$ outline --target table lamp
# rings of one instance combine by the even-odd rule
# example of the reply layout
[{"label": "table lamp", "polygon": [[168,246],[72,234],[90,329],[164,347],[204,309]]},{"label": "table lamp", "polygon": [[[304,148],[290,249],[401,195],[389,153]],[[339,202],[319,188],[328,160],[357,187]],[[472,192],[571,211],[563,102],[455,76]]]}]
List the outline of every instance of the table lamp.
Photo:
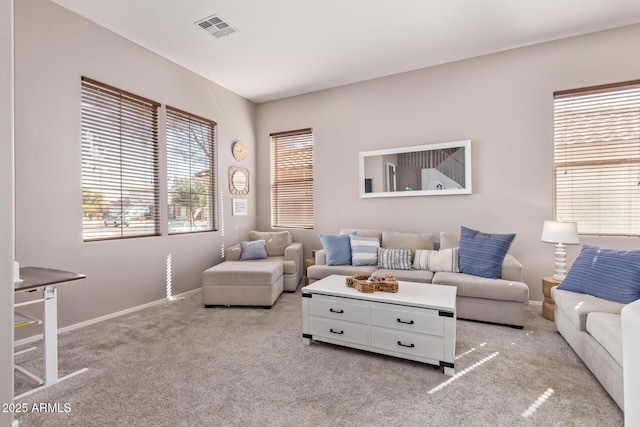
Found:
[{"label": "table lamp", "polygon": [[566,244],[578,244],[579,240],[576,222],[566,222],[550,220],[545,220],[543,227],[541,239],[544,242],[555,243],[555,272],[553,276],[554,280],[562,281],[566,276]]}]

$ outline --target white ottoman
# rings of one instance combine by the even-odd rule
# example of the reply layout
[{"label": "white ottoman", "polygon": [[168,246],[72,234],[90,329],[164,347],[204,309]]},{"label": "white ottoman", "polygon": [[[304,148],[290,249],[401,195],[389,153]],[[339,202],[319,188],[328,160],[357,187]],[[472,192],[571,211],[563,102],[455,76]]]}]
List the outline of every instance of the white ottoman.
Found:
[{"label": "white ottoman", "polygon": [[203,301],[204,307],[221,306],[261,306],[270,309],[283,291],[283,268],[282,263],[278,262],[225,261],[204,271],[202,277]]}]

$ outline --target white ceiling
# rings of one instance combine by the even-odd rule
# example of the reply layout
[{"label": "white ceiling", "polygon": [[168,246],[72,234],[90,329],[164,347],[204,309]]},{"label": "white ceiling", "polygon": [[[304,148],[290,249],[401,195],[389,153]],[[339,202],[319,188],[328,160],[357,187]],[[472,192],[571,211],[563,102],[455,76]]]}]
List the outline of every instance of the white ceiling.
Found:
[{"label": "white ceiling", "polygon": [[[640,0],[51,0],[255,102],[262,102],[417,69],[528,45],[640,22]],[[193,23],[217,13],[239,31],[219,40]]]}]

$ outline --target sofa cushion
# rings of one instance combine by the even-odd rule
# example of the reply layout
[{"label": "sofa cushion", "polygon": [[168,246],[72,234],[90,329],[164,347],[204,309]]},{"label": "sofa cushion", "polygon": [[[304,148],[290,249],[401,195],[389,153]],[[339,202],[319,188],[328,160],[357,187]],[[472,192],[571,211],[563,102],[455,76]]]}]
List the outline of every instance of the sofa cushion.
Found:
[{"label": "sofa cushion", "polygon": [[414,233],[408,232],[386,231],[386,230],[382,232],[382,241],[381,245],[383,248],[400,249],[409,249],[413,250],[422,249],[435,249],[435,236],[431,233]]},{"label": "sofa cushion", "polygon": [[431,283],[434,273],[430,271],[426,270],[401,270],[383,269],[379,269],[372,274],[379,275],[392,275],[397,279],[395,280],[423,283]]},{"label": "sofa cushion", "polygon": [[265,240],[266,244],[266,251],[268,256],[283,256],[285,248],[291,244],[293,240],[289,231],[275,232],[269,232],[249,231],[249,240]]},{"label": "sofa cushion", "polygon": [[458,257],[458,247],[454,248],[435,250],[416,250],[413,263],[413,268],[417,270],[428,270],[434,272],[440,271],[453,272],[459,272]]},{"label": "sofa cushion", "polygon": [[321,234],[320,237],[321,242],[326,255],[326,261],[327,265],[351,265],[351,247],[349,235],[335,235]]},{"label": "sofa cushion", "polygon": [[398,249],[378,248],[378,265],[381,269],[402,270],[409,270],[412,268],[411,259],[411,249]]},{"label": "sofa cushion", "polygon": [[265,248],[266,244],[265,240],[254,240],[256,241],[242,242],[240,243],[241,249],[240,260],[246,260],[267,259],[267,253]]},{"label": "sofa cushion", "polygon": [[[279,257],[269,257],[262,259],[255,259],[251,260],[251,263],[247,262],[250,266],[252,264],[265,262],[267,263],[272,262],[277,262],[281,264],[283,269],[283,274],[288,275],[296,274],[298,271],[297,265],[295,261],[285,260],[284,257]],[[226,263],[227,262],[233,262],[227,259]]]},{"label": "sofa cushion", "polygon": [[356,234],[360,236],[369,237],[375,237],[380,241],[381,241],[382,235],[382,231],[374,229],[354,229],[346,228],[340,230],[339,234]]},{"label": "sofa cushion", "polygon": [[288,275],[297,273],[298,269],[296,261],[290,260],[285,260],[284,257],[277,256],[275,257],[269,257],[264,260],[256,260],[256,262],[263,262],[261,261],[270,262],[280,262],[283,267],[283,273]]},{"label": "sofa cushion", "polygon": [[501,277],[501,266],[507,252],[516,234],[493,234],[485,233],[462,226],[461,228],[459,254],[459,261],[460,271],[464,273],[487,278],[498,279]]},{"label": "sofa cushion", "polygon": [[377,266],[358,266],[346,265],[332,266],[321,264],[320,265],[316,264],[307,268],[307,277],[311,280],[319,280],[334,274],[336,275],[353,276],[357,274],[365,274],[370,275],[377,270]]},{"label": "sofa cushion", "polygon": [[254,286],[258,287],[265,286],[276,283],[283,273],[282,264],[278,262],[253,262],[231,261],[225,261],[206,270],[202,273],[202,286],[223,286],[240,284],[243,286]]},{"label": "sofa cushion", "polygon": [[597,342],[605,348],[618,363],[622,366],[622,342],[621,315],[617,314],[596,312],[588,313],[586,324],[586,330]]},{"label": "sofa cushion", "polygon": [[455,233],[448,232],[442,231],[440,234],[440,249],[446,249],[450,248],[459,247],[459,234]]},{"label": "sofa cushion", "polygon": [[559,289],[587,294],[623,304],[630,303],[640,298],[640,250],[626,250],[607,249],[585,244],[565,278],[560,285]]},{"label": "sofa cushion", "polygon": [[351,253],[352,265],[356,266],[373,265],[378,265],[378,257],[379,239],[376,237],[366,237],[355,234],[350,234]]},{"label": "sofa cushion", "polygon": [[448,285],[457,287],[457,296],[474,298],[478,298],[502,301],[511,301],[523,303],[528,303],[529,293],[529,287],[523,282],[510,281],[499,279],[490,279],[462,273],[436,272],[432,280],[432,284]]},{"label": "sofa cushion", "polygon": [[588,314],[592,312],[600,312],[616,314],[620,314],[624,304],[618,303],[595,297],[590,295],[563,290],[558,287],[551,288],[551,296],[554,301],[556,310],[560,310],[569,320],[577,330],[582,332],[586,331],[586,323]]}]

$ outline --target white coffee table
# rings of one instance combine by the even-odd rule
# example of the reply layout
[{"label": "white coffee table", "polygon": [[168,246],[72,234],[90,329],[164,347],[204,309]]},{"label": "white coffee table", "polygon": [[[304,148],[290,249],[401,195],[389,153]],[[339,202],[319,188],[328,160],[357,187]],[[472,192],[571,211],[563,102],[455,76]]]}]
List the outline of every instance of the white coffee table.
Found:
[{"label": "white coffee table", "polygon": [[325,342],[417,361],[442,367],[446,375],[454,375],[456,332],[456,287],[400,281],[398,293],[377,292],[363,293],[346,286],[346,276],[333,275],[302,288],[303,314],[303,342],[310,345],[312,341]]}]

